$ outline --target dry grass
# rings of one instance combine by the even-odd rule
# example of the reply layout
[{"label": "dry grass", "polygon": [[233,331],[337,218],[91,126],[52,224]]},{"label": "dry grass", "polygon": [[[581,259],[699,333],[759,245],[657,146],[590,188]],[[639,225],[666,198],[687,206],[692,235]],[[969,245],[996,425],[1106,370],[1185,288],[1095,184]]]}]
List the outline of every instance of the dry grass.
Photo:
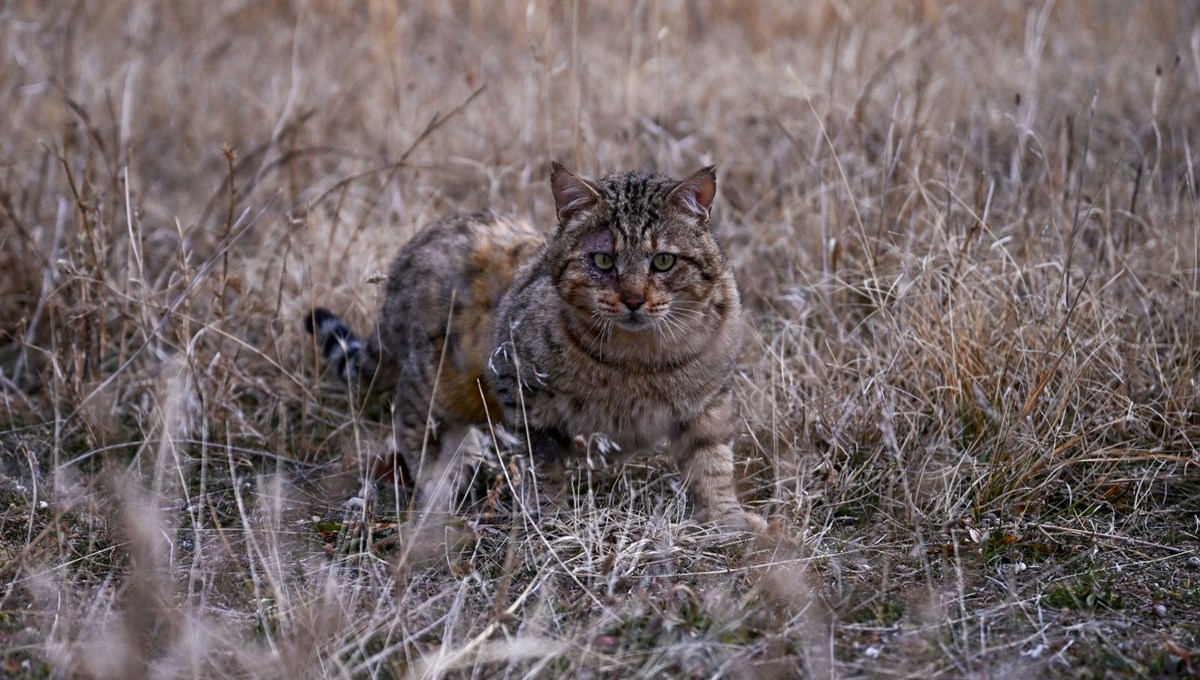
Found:
[{"label": "dry grass", "polygon": [[[64,677],[484,677],[1163,676],[1200,670],[1200,457],[1200,274],[1195,162],[1200,151],[1200,15],[1191,3],[876,2],[526,3],[153,2],[0,3],[0,674]],[[773,538],[731,545],[693,525],[669,468],[582,471],[575,511],[534,523],[515,501],[522,466],[508,451],[482,468],[455,524],[415,527],[387,496],[364,505],[353,465],[383,445],[387,426],[324,383],[299,319],[315,301],[341,310],[361,329],[372,318],[379,290],[367,281],[421,224],[446,212],[492,206],[549,221],[548,167],[555,158],[587,174],[649,165],[678,175],[710,162],[719,164],[718,229],[738,270],[753,325],[740,376],[744,499],[773,520]]]}]

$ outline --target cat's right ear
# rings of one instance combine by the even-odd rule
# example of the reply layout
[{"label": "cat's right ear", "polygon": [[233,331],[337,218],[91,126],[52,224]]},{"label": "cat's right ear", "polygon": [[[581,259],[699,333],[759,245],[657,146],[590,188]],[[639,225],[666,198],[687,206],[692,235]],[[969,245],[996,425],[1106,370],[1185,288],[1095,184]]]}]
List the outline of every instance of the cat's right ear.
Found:
[{"label": "cat's right ear", "polygon": [[591,183],[565,168],[555,161],[552,165],[551,184],[555,202],[558,221],[558,229],[561,230],[579,212],[596,204],[600,198],[599,192]]}]

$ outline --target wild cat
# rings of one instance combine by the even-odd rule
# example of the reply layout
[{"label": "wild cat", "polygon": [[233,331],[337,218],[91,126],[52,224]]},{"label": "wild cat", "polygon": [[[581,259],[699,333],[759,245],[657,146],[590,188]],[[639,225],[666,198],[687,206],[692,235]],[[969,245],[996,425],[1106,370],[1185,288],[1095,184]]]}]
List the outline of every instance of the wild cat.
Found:
[{"label": "wild cat", "polygon": [[714,167],[704,168],[680,181],[658,174],[632,172],[588,180],[554,163],[551,178],[558,224],[549,238],[528,222],[488,211],[449,217],[428,225],[402,248],[391,267],[376,331],[364,342],[332,313],[318,307],[305,323],[333,368],[346,381],[375,389],[394,389],[394,459],[378,470],[415,478],[420,493],[431,499],[444,498],[457,487],[462,449],[473,428],[498,419],[528,448],[538,470],[555,479],[565,456],[579,453],[577,443],[598,434],[624,452],[664,452],[675,460],[687,480],[698,520],[733,530],[762,529],[763,519],[744,510],[737,499],[734,484],[732,376],[742,343],[740,298],[733,271],[710,229],[710,213],[717,189]]}]

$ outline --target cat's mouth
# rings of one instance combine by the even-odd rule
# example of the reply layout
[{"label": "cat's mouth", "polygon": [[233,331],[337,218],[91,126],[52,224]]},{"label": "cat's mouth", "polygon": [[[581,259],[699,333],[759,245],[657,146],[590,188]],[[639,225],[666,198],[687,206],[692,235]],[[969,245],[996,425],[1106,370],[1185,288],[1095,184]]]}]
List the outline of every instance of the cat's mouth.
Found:
[{"label": "cat's mouth", "polygon": [[631,331],[641,331],[652,327],[656,322],[656,320],[644,312],[637,310],[632,310],[620,316],[615,320],[617,325],[624,330]]}]

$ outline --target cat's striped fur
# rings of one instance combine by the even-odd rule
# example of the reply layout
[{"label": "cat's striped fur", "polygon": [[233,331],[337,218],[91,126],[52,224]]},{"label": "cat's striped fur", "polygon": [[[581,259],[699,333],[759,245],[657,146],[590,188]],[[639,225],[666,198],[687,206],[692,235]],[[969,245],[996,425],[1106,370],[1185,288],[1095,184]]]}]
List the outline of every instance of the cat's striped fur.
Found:
[{"label": "cat's striped fur", "polygon": [[457,483],[459,449],[472,427],[497,418],[530,447],[535,460],[551,476],[578,441],[599,434],[626,453],[664,451],[675,459],[688,480],[699,517],[736,529],[762,525],[762,519],[743,511],[734,494],[732,438],[734,431],[731,378],[741,344],[741,315],[736,280],[708,225],[717,180],[711,167],[678,181],[657,174],[625,173],[590,181],[555,165],[551,180],[559,224],[548,239],[526,222],[490,212],[451,217],[431,224],[404,246],[392,266],[376,333],[363,342],[331,313],[317,308],[307,323],[334,371],[352,383],[395,389],[395,468],[414,470],[420,491],[435,499],[446,497]]},{"label": "cat's striped fur", "polygon": [[318,307],[306,321],[306,328],[315,334],[322,353],[334,372],[358,391],[393,391],[393,458],[376,462],[375,477],[385,479],[395,472],[406,485],[415,476],[430,495],[437,478],[445,475],[443,496],[455,485],[457,451],[471,426],[502,417],[501,407],[491,396],[485,373],[491,349],[494,310],[518,270],[544,244],[544,236],[527,222],[489,211],[451,216],[429,224],[401,249],[389,270],[383,301],[375,332],[362,341],[337,317]]}]

